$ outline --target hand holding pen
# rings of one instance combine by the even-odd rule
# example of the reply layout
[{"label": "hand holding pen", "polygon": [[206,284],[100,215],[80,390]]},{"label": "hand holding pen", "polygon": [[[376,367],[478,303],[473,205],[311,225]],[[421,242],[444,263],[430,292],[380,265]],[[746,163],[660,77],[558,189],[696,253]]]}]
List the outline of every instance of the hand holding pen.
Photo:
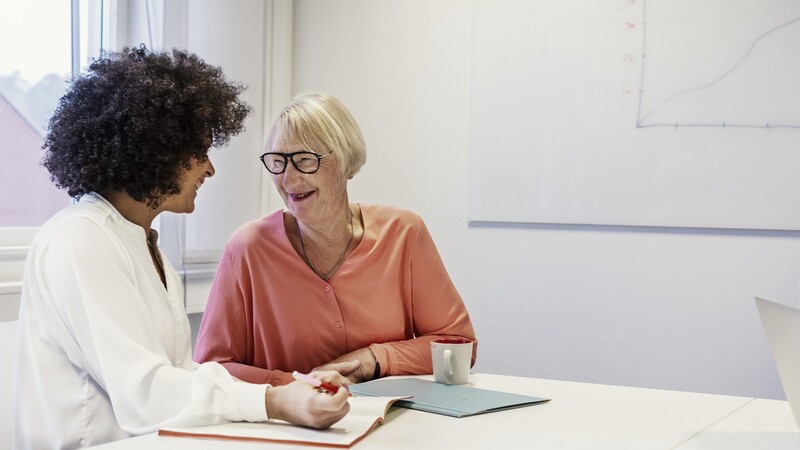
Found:
[{"label": "hand holding pen", "polygon": [[[340,388],[343,388],[349,391],[349,389],[345,386],[338,387],[314,377],[310,375],[301,373],[295,370],[292,375],[295,380],[301,381],[306,383],[319,389],[326,391],[331,394],[337,393]],[[348,394],[351,396],[353,394]]]},{"label": "hand holding pen", "polygon": [[[300,425],[320,429],[327,429],[347,414],[350,408],[348,392],[345,388],[338,392],[325,393],[310,386],[308,382],[299,380],[288,384],[270,387],[266,389],[265,405],[268,419],[282,420]],[[315,372],[314,375],[326,380],[336,382],[338,374],[334,372]]]}]

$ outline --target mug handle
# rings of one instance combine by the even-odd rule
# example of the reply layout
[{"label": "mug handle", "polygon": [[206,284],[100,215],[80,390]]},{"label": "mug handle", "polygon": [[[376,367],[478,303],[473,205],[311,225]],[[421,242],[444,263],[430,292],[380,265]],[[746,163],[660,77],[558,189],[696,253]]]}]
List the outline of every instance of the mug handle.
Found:
[{"label": "mug handle", "polygon": [[453,376],[452,360],[452,350],[446,348],[443,352],[443,356],[445,364],[446,370],[445,369],[445,374],[448,378]]}]

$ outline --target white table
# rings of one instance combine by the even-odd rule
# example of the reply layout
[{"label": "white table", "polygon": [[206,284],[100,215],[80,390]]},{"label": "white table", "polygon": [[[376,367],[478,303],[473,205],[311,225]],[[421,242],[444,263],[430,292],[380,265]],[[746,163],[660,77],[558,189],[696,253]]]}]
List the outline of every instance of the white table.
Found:
[{"label": "white table", "polygon": [[749,403],[726,416],[693,438],[677,448],[676,450],[708,450],[791,449],[800,449],[800,433],[792,415],[788,402],[784,401],[763,399],[752,399]]},{"label": "white table", "polygon": [[[740,397],[638,388],[483,374],[471,374],[470,386],[549,398],[549,403],[464,418],[455,418],[400,408],[391,408],[386,421],[353,447],[359,450],[380,449],[422,449],[426,448],[489,449],[523,448],[540,449],[665,449],[685,450],[735,448],[800,449],[800,432],[794,424],[787,402]],[[222,441],[158,436],[151,434],[98,446],[104,450],[145,449],[149,450],[195,449],[204,450],[227,449],[297,449],[303,446],[265,443]],[[762,414],[769,414],[767,419],[760,418]]]}]

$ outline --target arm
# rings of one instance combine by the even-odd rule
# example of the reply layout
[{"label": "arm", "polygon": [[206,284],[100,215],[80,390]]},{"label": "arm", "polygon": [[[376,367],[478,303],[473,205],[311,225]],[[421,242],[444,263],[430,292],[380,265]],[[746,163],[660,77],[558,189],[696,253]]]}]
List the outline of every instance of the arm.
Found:
[{"label": "arm", "polygon": [[462,299],[451,280],[430,234],[421,218],[414,216],[418,220],[416,237],[410,236],[410,273],[408,282],[411,286],[411,298],[415,339],[385,343],[375,343],[369,346],[381,365],[382,376],[388,375],[432,373],[430,342],[443,337],[462,337],[474,341],[472,363],[474,365],[477,349],[477,341],[470,318]]},{"label": "arm", "polygon": [[252,365],[252,349],[254,345],[252,308],[247,307],[252,304],[252,293],[241,280],[242,274],[247,269],[237,268],[231,248],[226,248],[217,270],[198,334],[195,347],[194,359],[198,362],[213,361],[220,363],[235,377],[241,380],[253,383],[267,383],[273,385],[284,385],[294,381],[290,372],[260,368]]},{"label": "arm", "polygon": [[475,360],[477,343],[469,315],[458,292],[449,277],[433,241],[423,221],[416,215],[411,215],[405,229],[407,234],[401,235],[403,246],[392,253],[403,255],[390,258],[389,264],[399,264],[403,266],[389,269],[403,274],[398,281],[399,286],[391,288],[403,292],[404,308],[408,317],[408,335],[414,335],[411,339],[388,342],[375,342],[368,346],[343,355],[320,368],[331,369],[329,364],[352,360],[360,360],[360,370],[347,377],[356,382],[372,379],[376,360],[380,365],[380,376],[407,374],[424,374],[432,372],[430,352],[430,341],[445,337],[462,337],[476,341],[473,351],[473,365]]},{"label": "arm", "polygon": [[363,348],[353,351],[339,357],[334,360],[315,368],[314,371],[335,371],[348,379],[351,383],[358,383],[375,379],[380,377],[380,369],[376,358],[372,351],[367,346]]},{"label": "arm", "polygon": [[[91,222],[76,220],[66,225],[51,247],[36,262],[43,267],[40,275],[46,291],[55,293],[42,300],[44,311],[71,360],[86,371],[106,392],[120,427],[131,434],[142,434],[166,426],[185,426],[209,424],[224,421],[262,421],[268,418],[267,406],[271,406],[273,417],[312,427],[327,428],[349,411],[346,399],[339,396],[321,396],[314,390],[302,385],[275,388],[236,381],[218,364],[210,363],[199,366],[185,365],[190,353],[189,339],[175,339],[186,320],[176,315],[182,313],[180,284],[172,284],[172,296],[165,296],[163,291],[148,291],[148,278],[155,278],[155,273],[129,254],[123,243]],[[345,380],[324,374],[333,384],[342,384]],[[153,281],[152,285],[162,290],[160,281]]]},{"label": "arm", "polygon": [[[151,264],[145,250],[138,255],[130,245],[130,236],[113,227],[107,228],[85,219],[74,219],[64,224],[34,263],[39,267],[37,283],[42,286],[41,308],[49,320],[48,325],[75,366],[85,371],[107,396],[119,426],[131,434],[150,432],[164,425],[208,424],[224,420],[263,420],[267,417],[263,401],[266,387],[236,382],[219,365],[206,365],[196,368],[187,365],[190,349],[188,326],[180,303],[182,296],[179,284],[172,284],[170,293],[165,292],[152,267],[146,267],[144,261]],[[169,273],[176,278],[170,267]]]}]

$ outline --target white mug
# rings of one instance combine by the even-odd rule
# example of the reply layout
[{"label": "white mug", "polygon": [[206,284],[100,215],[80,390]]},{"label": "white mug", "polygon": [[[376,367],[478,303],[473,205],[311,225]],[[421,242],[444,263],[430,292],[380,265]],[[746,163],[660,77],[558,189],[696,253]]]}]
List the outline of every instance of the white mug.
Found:
[{"label": "white mug", "polygon": [[471,340],[460,338],[447,338],[435,340],[431,342],[431,352],[434,378],[436,382],[447,384],[467,384],[471,365],[473,343]]}]

